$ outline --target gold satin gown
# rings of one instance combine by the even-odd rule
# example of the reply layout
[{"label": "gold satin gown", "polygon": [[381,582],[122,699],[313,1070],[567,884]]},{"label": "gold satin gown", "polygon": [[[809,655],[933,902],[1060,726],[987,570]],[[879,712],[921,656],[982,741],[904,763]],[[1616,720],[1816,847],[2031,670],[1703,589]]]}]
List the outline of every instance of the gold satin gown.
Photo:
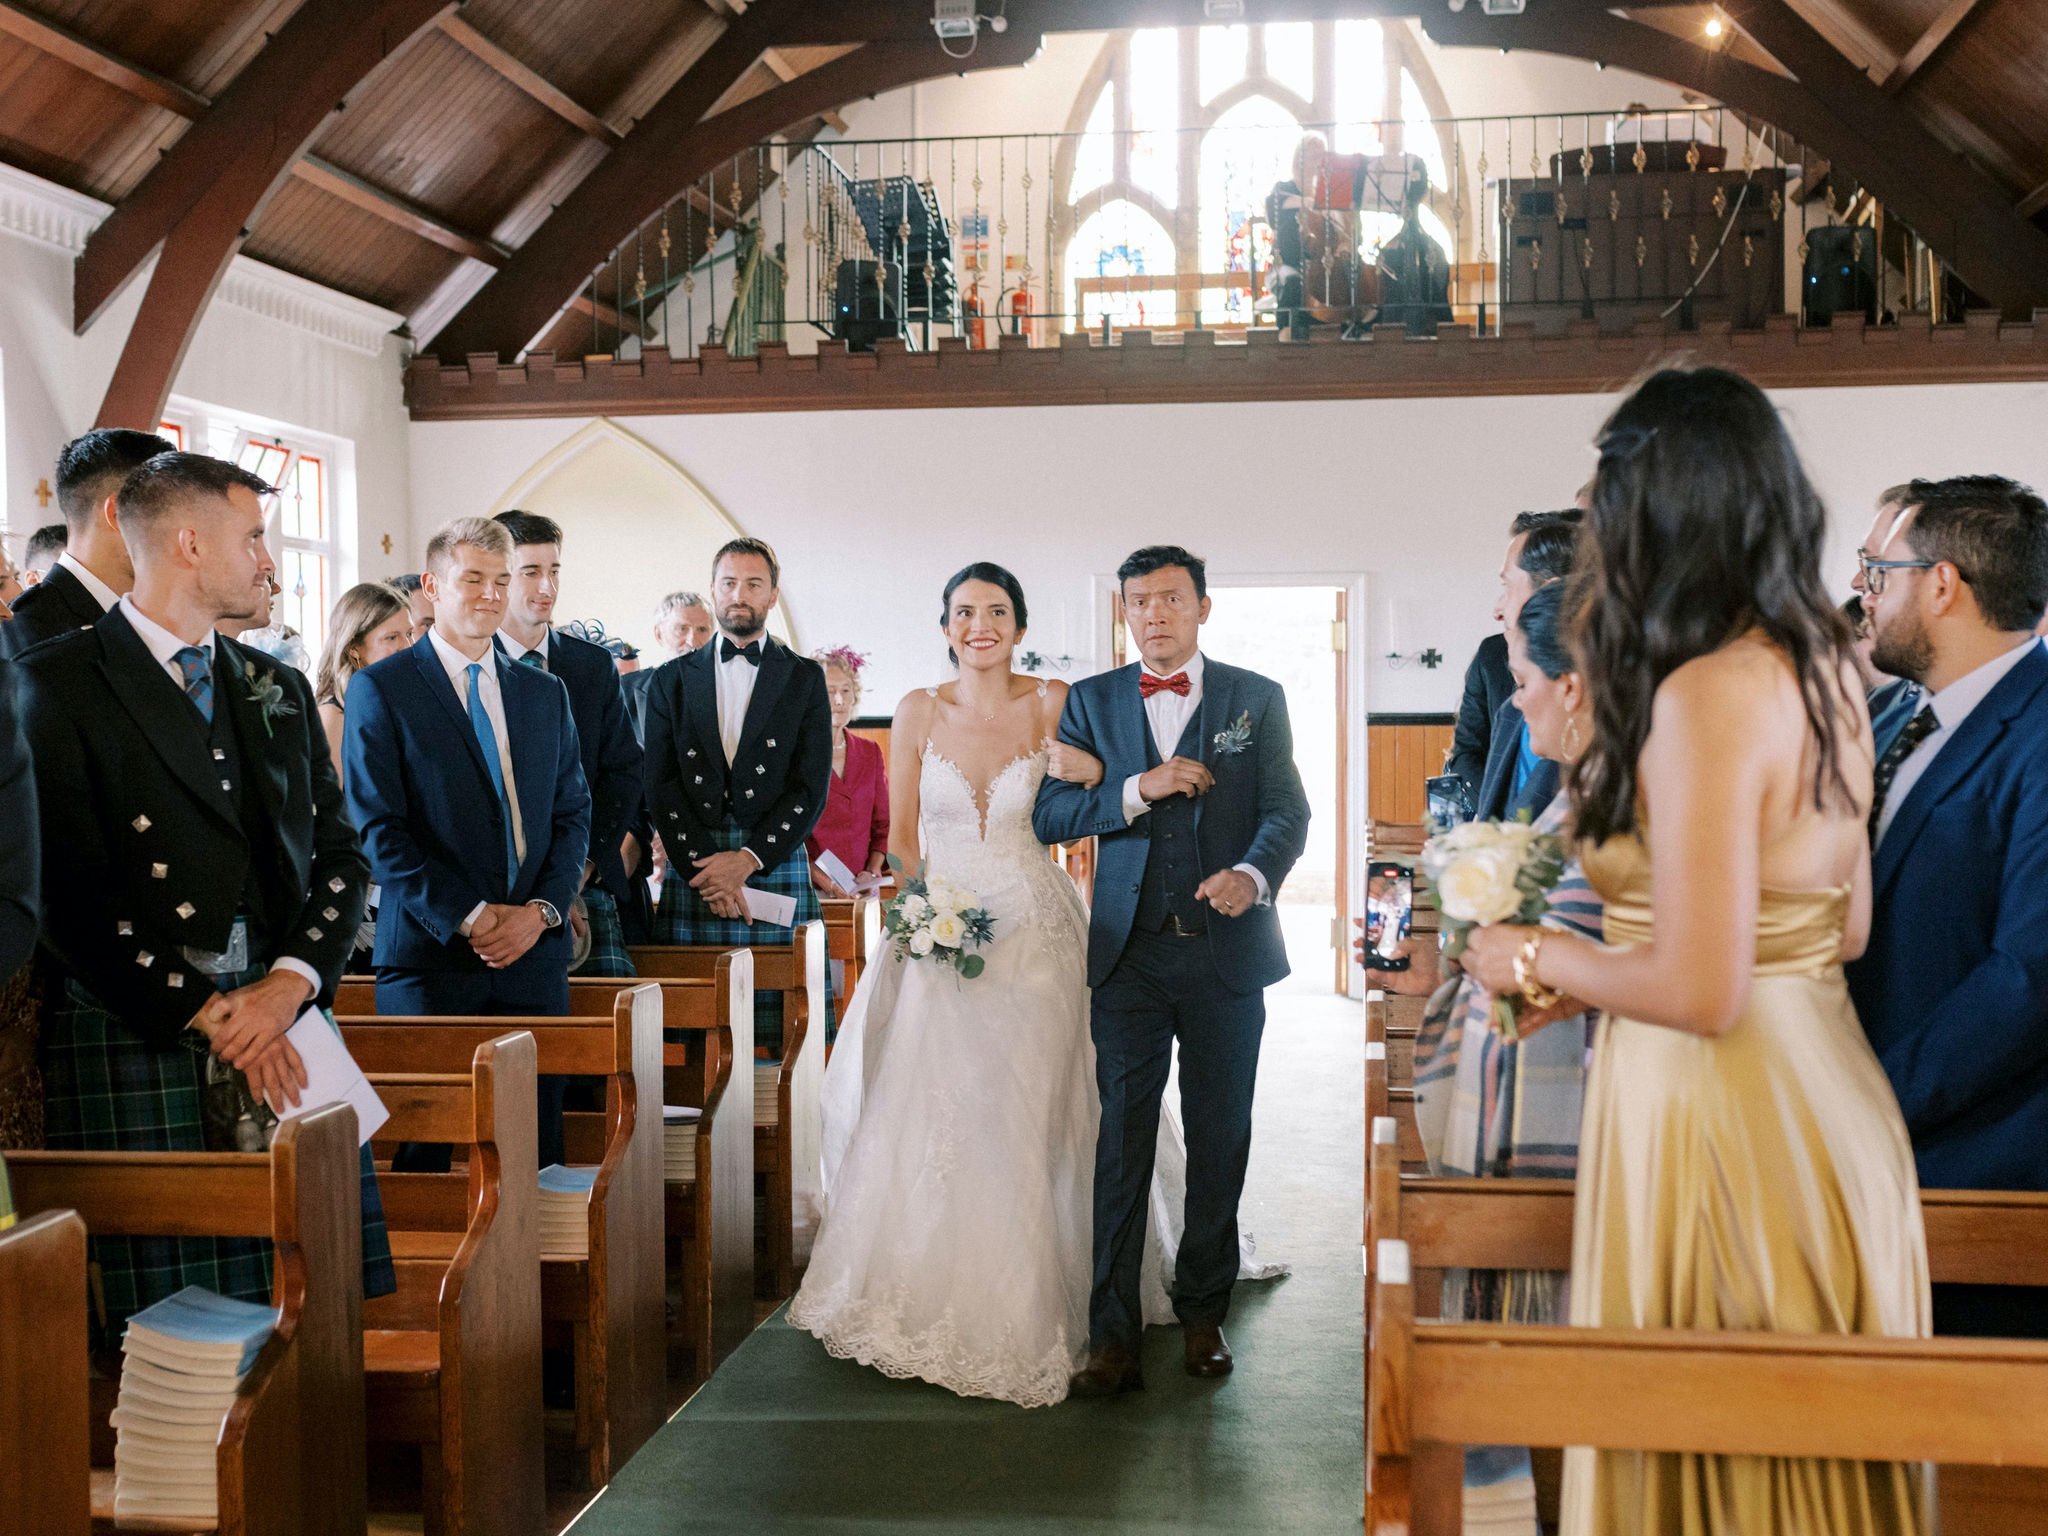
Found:
[{"label": "gold satin gown", "polygon": [[[1928,1271],[1913,1153],[1897,1102],[1854,1012],[1838,960],[1849,892],[1766,890],[1762,891],[1754,980],[1742,1019],[1719,1039],[1603,1015],[1592,1052],[1577,1176],[1570,1323],[1612,1329],[1713,1329],[1924,1337],[1931,1331]],[[1930,1531],[1931,1475],[1919,1465],[1580,1450],[1567,1452],[1561,1532],[1568,1536],[1917,1536]],[[1630,835],[1582,850],[1586,877],[1604,898],[1607,943],[1647,943],[1651,933],[1651,864],[1644,842]]]}]

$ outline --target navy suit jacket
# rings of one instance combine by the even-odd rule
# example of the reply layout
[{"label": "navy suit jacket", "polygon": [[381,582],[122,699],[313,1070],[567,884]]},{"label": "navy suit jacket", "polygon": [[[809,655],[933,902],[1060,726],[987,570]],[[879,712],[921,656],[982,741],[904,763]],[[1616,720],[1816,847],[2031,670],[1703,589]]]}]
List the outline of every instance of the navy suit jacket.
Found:
[{"label": "navy suit jacket", "polygon": [[2037,644],[1965,719],[1903,801],[1875,856],[1872,930],[1867,952],[1847,968],[1857,1012],[1901,1103],[1924,1187],[2048,1190],[2048,657]]},{"label": "navy suit jacket", "polygon": [[639,741],[627,717],[620,678],[609,651],[588,641],[555,629],[548,639],[547,667],[566,687],[577,734],[581,764],[591,800],[588,858],[595,863],[594,883],[623,903],[631,903],[635,896],[619,848],[627,831],[641,831],[643,757]]},{"label": "navy suit jacket", "polygon": [[1532,819],[1541,815],[1558,793],[1562,779],[1557,763],[1539,757],[1517,797],[1513,791],[1525,721],[1519,709],[1510,701],[1502,703],[1494,716],[1483,778],[1475,803],[1475,818],[1482,820],[1513,819],[1526,810]]},{"label": "navy suit jacket", "polygon": [[[1283,689],[1268,678],[1206,658],[1196,731],[1202,760],[1215,776],[1214,788],[1195,801],[1196,837],[1203,870],[1210,874],[1246,862],[1260,870],[1274,898],[1304,849],[1310,811],[1292,755],[1291,733]],[[1125,822],[1123,784],[1149,766],[1149,725],[1138,686],[1139,665],[1134,663],[1074,684],[1061,717],[1058,736],[1104,762],[1105,780],[1090,790],[1047,777],[1034,804],[1034,832],[1047,845],[1095,836],[1098,848],[1089,944],[1089,986],[1101,986],[1116,966],[1130,935],[1150,847],[1151,816]],[[1239,995],[1253,993],[1289,974],[1277,911],[1265,905],[1234,918],[1213,917],[1206,928],[1211,955],[1223,984]],[[1251,743],[1234,755],[1217,750],[1214,737],[1248,715]]]},{"label": "navy suit jacket", "polygon": [[[590,804],[569,697],[559,679],[494,651],[526,844],[517,880],[506,889],[504,816],[461,696],[457,694],[429,637],[351,678],[344,730],[345,791],[382,897],[373,962],[379,968],[481,971],[485,967],[461,934],[461,925],[479,902],[516,904],[543,898],[566,917],[580,885],[590,834]],[[544,934],[525,959],[567,967],[570,934],[566,923]]]},{"label": "navy suit jacket", "polygon": [[14,619],[0,625],[0,658],[10,658],[51,637],[96,625],[105,612],[83,583],[64,566],[52,566],[41,583],[23,592],[12,606]]}]

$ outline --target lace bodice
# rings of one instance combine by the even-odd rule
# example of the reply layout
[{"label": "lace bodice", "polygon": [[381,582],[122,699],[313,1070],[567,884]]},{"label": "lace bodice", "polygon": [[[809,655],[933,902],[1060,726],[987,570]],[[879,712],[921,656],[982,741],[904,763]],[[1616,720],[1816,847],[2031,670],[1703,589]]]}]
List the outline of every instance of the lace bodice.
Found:
[{"label": "lace bodice", "polygon": [[1002,941],[1006,924],[1023,923],[1036,927],[1042,937],[1058,929],[1086,931],[1086,915],[1070,879],[1058,868],[1032,830],[1032,809],[1047,763],[1044,750],[1019,755],[999,770],[989,787],[985,810],[962,769],[928,742],[923,751],[920,780],[920,842],[928,874],[974,891],[997,919],[996,942]]}]

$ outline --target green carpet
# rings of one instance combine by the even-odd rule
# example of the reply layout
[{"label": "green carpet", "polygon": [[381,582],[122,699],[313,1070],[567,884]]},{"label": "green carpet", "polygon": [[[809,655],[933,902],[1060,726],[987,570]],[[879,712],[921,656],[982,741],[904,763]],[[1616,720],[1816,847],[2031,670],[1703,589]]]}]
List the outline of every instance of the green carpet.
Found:
[{"label": "green carpet", "polygon": [[1026,1532],[1068,1530],[1356,1533],[1362,1506],[1361,1101],[1362,1024],[1358,1005],[1325,996],[1275,993],[1263,1051],[1253,1159],[1242,1215],[1265,1253],[1293,1265],[1289,1279],[1237,1288],[1226,1332],[1238,1357],[1235,1375],[1220,1383],[1193,1381],[1180,1370],[1178,1329],[1150,1329],[1145,1346],[1146,1391],[1107,1401],[1077,1401],[1035,1411],[960,1397],[836,1360],[777,1313],[736,1352],[699,1394],[638,1453],[573,1527],[574,1536],[648,1536],[657,1532]]}]

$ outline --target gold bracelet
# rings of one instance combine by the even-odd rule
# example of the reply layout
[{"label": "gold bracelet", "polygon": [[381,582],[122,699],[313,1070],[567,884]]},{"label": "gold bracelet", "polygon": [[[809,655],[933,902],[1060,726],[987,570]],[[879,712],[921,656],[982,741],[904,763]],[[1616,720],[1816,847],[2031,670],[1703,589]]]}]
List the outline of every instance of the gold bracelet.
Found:
[{"label": "gold bracelet", "polygon": [[1545,930],[1537,929],[1524,942],[1517,953],[1514,965],[1514,976],[1522,998],[1534,1009],[1543,1010],[1553,1007],[1562,1000],[1563,993],[1545,987],[1538,978],[1537,971],[1541,948],[1547,935]]}]

